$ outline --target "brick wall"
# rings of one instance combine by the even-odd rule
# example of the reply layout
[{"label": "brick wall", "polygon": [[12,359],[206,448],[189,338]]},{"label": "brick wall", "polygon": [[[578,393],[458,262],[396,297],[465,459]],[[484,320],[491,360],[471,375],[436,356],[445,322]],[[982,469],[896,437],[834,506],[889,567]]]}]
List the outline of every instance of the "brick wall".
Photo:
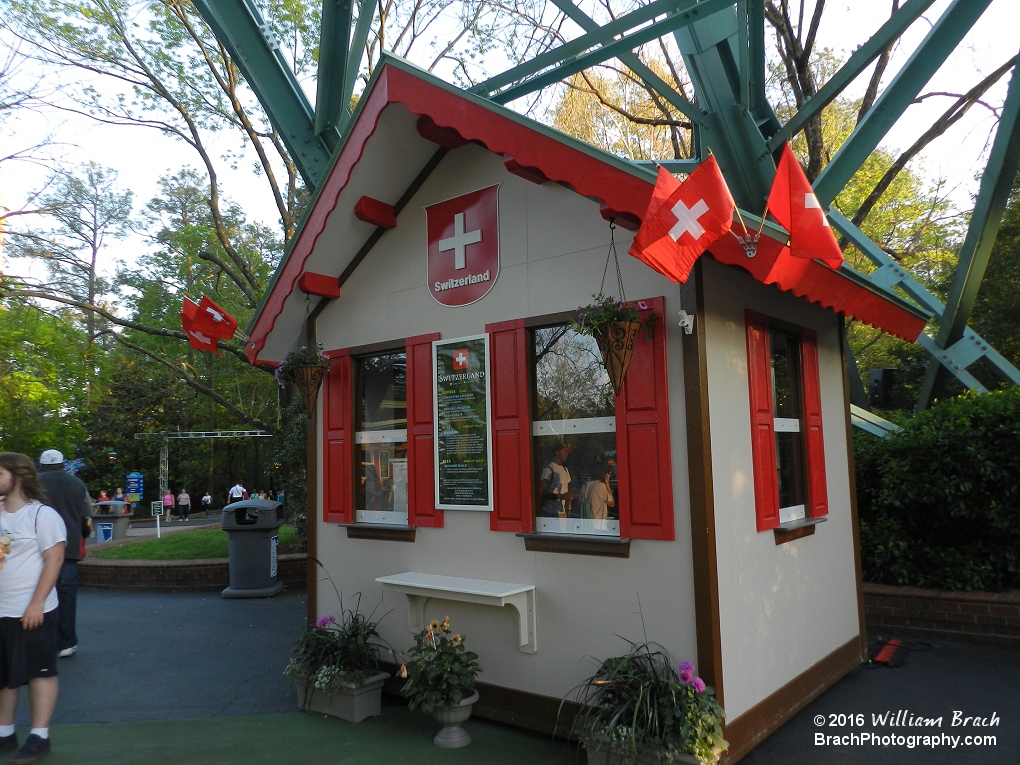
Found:
[{"label": "brick wall", "polygon": [[[105,560],[96,558],[87,558],[78,564],[80,586],[84,588],[152,590],[170,592],[180,591],[195,592],[217,592],[229,586],[229,571],[227,559],[217,559],[170,561]],[[290,589],[304,589],[307,585],[307,555],[303,553],[279,555],[278,578]]]},{"label": "brick wall", "polygon": [[949,639],[1020,648],[1020,591],[997,593],[975,592],[954,592],[864,583],[864,596],[867,622],[870,632],[887,636]]}]

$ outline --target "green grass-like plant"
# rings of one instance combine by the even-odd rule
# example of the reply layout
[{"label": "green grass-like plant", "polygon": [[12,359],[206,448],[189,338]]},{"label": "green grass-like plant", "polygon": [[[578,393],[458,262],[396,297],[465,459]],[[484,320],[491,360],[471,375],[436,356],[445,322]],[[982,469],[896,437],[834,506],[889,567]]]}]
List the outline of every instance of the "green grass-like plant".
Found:
[{"label": "green grass-like plant", "polygon": [[664,763],[677,762],[679,754],[693,756],[703,763],[716,763],[728,745],[723,736],[721,727],[725,714],[714,697],[714,689],[694,675],[694,666],[687,661],[675,669],[667,653],[654,644],[638,643],[627,655],[602,660],[596,673],[577,686],[566,698],[581,705],[581,709],[574,719],[572,732],[590,753],[603,749],[619,755],[628,763],[640,756]]},{"label": "green grass-like plant", "polygon": [[[228,558],[228,533],[219,529],[199,529],[199,530],[170,534],[157,539],[153,538],[108,550],[89,548],[89,556],[102,559],[121,560],[186,560]],[[293,543],[295,536],[294,526],[285,525],[279,528],[279,543],[281,547]]]}]

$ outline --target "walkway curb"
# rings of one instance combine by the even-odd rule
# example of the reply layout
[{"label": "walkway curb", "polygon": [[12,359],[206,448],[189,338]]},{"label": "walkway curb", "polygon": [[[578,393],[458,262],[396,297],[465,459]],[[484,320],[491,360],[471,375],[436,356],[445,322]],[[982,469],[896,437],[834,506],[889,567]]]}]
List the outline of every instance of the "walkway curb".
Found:
[{"label": "walkway curb", "polygon": [[[96,558],[87,558],[78,564],[79,587],[108,590],[141,590],[171,592],[207,592],[220,591],[229,585],[229,570],[228,559],[214,559],[147,561],[135,560],[108,560]],[[292,553],[280,555],[278,561],[278,577],[288,589],[305,589],[307,585],[307,553]]]}]

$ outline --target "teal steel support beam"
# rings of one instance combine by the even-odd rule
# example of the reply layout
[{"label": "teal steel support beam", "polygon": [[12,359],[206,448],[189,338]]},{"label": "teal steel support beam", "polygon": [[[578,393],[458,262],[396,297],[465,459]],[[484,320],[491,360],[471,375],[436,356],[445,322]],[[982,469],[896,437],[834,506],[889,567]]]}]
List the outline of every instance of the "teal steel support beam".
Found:
[{"label": "teal steel support beam", "polygon": [[813,184],[815,195],[824,208],[829,206],[904,112],[990,4],[991,0],[955,0],[932,28],[920,45],[837,152]]},{"label": "teal steel support beam", "polygon": [[897,39],[926,10],[933,4],[935,0],[909,0],[890,17],[868,41],[854,52],[850,57],[819,91],[802,105],[801,109],[776,133],[769,140],[769,150],[775,151],[800,130],[829,104]]},{"label": "teal steel support beam", "polygon": [[344,100],[353,10],[353,0],[322,0],[316,99],[314,122],[314,132],[319,135],[338,126],[350,112],[349,101]]},{"label": "teal steel support beam", "polygon": [[359,14],[349,51],[346,67],[346,74],[344,86],[344,102],[347,106],[348,111],[339,132],[343,133],[351,115],[350,110],[350,105],[365,50],[367,40],[375,14],[377,0],[362,0],[359,9]]},{"label": "teal steel support beam", "polygon": [[274,127],[279,133],[307,187],[314,189],[325,175],[332,149],[338,141],[338,135],[327,132],[317,136],[313,128],[313,110],[279,48],[278,42],[252,0],[194,0],[195,7],[223,45],[260,101]]},{"label": "teal steel support beam", "polygon": [[759,0],[740,0],[737,5],[738,13],[738,52],[742,77],[741,102],[751,115],[760,128],[768,128],[769,135],[779,128],[779,123],[765,96],[765,65],[764,36],[765,26],[764,3]]},{"label": "teal steel support beam", "polygon": [[[959,253],[953,282],[934,343],[941,349],[955,348],[965,337],[967,323],[974,305],[1020,164],[1020,78],[1015,66],[1000,117],[999,124],[979,190],[965,239]],[[930,361],[922,386],[917,405],[919,411],[927,407],[933,398],[940,394],[946,377],[944,366]]]},{"label": "teal steel support beam", "polygon": [[[650,88],[691,121],[695,131],[702,117],[699,109],[662,79],[631,51],[617,55],[621,62],[629,68]],[[600,25],[588,16],[569,0],[551,0],[559,9],[586,32],[594,32],[601,29]]]}]

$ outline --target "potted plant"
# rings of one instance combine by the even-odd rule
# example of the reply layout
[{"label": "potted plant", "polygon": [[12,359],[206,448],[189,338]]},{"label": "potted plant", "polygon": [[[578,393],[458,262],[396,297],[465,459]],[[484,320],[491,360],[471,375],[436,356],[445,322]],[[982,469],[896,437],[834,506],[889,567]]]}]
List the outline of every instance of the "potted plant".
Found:
[{"label": "potted plant", "polygon": [[355,723],[380,713],[382,684],[390,676],[378,669],[379,651],[377,623],[360,612],[359,608],[344,610],[341,605],[341,619],[328,615],[317,620],[314,627],[307,629],[299,639],[292,658],[283,673],[295,679],[300,710],[327,714]]},{"label": "potted plant", "polygon": [[420,709],[445,726],[435,737],[433,743],[444,748],[456,748],[465,746],[471,742],[470,735],[459,725],[470,717],[473,705],[480,697],[474,686],[476,677],[481,668],[477,661],[477,654],[466,649],[463,636],[451,632],[449,616],[441,623],[435,619],[415,637],[415,645],[400,657],[403,663],[399,673],[406,681],[400,692],[407,699],[410,710]]},{"label": "potted plant", "polygon": [[683,661],[676,670],[666,652],[648,643],[634,644],[630,654],[603,660],[596,673],[577,686],[568,697],[582,706],[574,719],[572,732],[586,748],[590,764],[613,765],[636,763],[716,763],[729,744],[723,739],[721,726],[725,713],[715,700],[713,689],[696,676],[693,663]]},{"label": "potted plant", "polygon": [[653,328],[654,314],[642,323],[638,310],[646,310],[647,306],[642,300],[637,303],[619,301],[600,292],[591,304],[579,307],[570,327],[580,333],[594,337],[598,345],[616,396],[620,394],[627,369],[631,359],[638,334],[643,327],[647,330],[646,340],[650,337]]},{"label": "potted plant", "polygon": [[321,350],[321,346],[314,351],[306,346],[300,346],[285,357],[276,368],[274,375],[279,387],[283,388],[287,380],[295,383],[300,392],[307,411],[311,413],[315,405],[319,388],[325,373],[329,370],[330,360]]}]

